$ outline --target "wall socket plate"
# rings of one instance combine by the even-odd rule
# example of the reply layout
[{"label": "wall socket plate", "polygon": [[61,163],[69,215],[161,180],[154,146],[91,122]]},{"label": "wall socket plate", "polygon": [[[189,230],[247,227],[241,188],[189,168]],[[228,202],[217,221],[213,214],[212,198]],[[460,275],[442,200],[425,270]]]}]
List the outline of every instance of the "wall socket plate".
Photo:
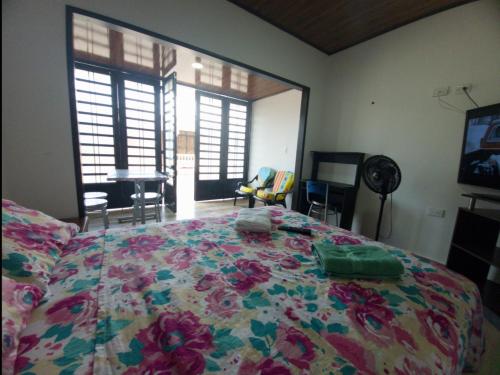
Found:
[{"label": "wall socket plate", "polygon": [[449,86],[445,86],[443,87],[435,88],[433,92],[433,97],[439,97],[446,96],[449,94],[450,88]]},{"label": "wall socket plate", "polygon": [[457,85],[455,88],[455,94],[458,95],[464,95],[464,91],[463,88],[466,88],[469,94],[472,88],[472,84],[468,83],[464,83],[464,84]]},{"label": "wall socket plate", "polygon": [[442,218],[444,217],[446,212],[445,209],[438,208],[432,207],[427,207],[426,212],[427,215],[430,216]]}]

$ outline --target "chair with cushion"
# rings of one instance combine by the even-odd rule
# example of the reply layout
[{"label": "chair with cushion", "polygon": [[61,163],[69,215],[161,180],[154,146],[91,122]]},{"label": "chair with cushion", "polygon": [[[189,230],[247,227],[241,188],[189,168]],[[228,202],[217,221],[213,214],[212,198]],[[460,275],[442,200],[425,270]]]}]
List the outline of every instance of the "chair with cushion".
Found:
[{"label": "chair with cushion", "polygon": [[294,184],[294,173],[286,171],[277,171],[272,188],[257,188],[254,198],[262,202],[266,205],[274,205],[278,204],[283,205],[286,209],[286,198],[287,194],[291,192],[293,188]]},{"label": "chair with cushion", "polygon": [[319,181],[309,180],[306,183],[306,199],[310,206],[308,212],[308,216],[312,216],[314,214],[318,214],[322,216],[324,222],[327,223],[328,221],[328,215],[333,214],[336,216],[336,224],[338,227],[338,212],[337,208],[333,204],[333,210],[330,210],[331,205],[328,199],[329,197],[329,187],[328,183]]},{"label": "chair with cushion", "polygon": [[[249,198],[249,207],[253,207],[254,203],[253,197],[255,193],[257,188],[266,188],[272,186],[272,185],[276,172],[274,169],[267,167],[261,167],[256,176],[251,180],[245,183],[239,182],[235,191],[234,201],[234,205],[236,205],[236,201],[238,197],[244,197]],[[251,185],[256,181],[258,185],[255,187]]]},{"label": "chair with cushion", "polygon": [[[162,183],[158,183],[158,188],[156,192],[144,192],[145,198],[145,205],[154,205],[154,213],[147,218],[154,218],[157,222],[161,222],[161,202],[162,198],[161,187]],[[139,212],[140,210],[140,195],[132,194],[131,197],[134,203],[133,214],[133,223],[135,226],[137,220],[140,216]]]}]

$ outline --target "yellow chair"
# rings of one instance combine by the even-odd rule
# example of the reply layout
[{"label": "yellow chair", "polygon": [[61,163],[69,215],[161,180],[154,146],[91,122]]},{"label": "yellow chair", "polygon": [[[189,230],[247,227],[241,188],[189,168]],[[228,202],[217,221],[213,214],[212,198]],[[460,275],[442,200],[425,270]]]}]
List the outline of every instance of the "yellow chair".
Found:
[{"label": "yellow chair", "polygon": [[293,188],[294,184],[294,173],[286,171],[277,171],[272,188],[257,188],[256,193],[254,195],[254,199],[261,201],[266,205],[271,205],[282,204],[286,209],[286,198],[287,194],[291,192]]},{"label": "yellow chair", "polygon": [[[245,183],[239,182],[235,191],[234,201],[234,205],[236,205],[236,201],[238,197],[245,197],[249,198],[249,207],[253,207],[254,203],[253,196],[258,188],[266,188],[272,185],[276,172],[274,169],[267,167],[261,167],[256,176],[251,180]],[[257,181],[257,187],[253,187],[251,184]]]}]

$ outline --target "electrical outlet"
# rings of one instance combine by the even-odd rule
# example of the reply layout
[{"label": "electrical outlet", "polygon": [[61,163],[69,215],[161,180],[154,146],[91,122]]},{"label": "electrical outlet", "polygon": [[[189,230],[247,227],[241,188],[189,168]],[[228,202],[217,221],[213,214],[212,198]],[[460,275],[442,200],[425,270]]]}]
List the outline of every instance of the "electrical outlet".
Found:
[{"label": "electrical outlet", "polygon": [[471,93],[470,92],[472,88],[472,84],[460,84],[455,87],[455,94],[459,95],[463,95],[464,93],[464,88],[466,88],[467,92]]},{"label": "electrical outlet", "polygon": [[428,207],[426,210],[427,215],[430,216],[442,218],[445,216],[445,210],[440,208]]},{"label": "electrical outlet", "polygon": [[433,93],[433,97],[437,97],[446,96],[449,94],[449,90],[450,90],[449,86],[445,86],[447,87],[441,87],[434,89]]}]

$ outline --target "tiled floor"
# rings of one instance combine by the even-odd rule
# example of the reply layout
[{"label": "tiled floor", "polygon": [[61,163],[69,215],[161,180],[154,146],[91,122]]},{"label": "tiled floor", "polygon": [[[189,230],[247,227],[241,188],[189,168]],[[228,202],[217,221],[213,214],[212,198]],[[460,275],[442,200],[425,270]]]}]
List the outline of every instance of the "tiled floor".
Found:
[{"label": "tiled floor", "polygon": [[[166,222],[178,220],[190,219],[194,219],[206,217],[218,216],[231,213],[238,210],[242,207],[247,207],[248,204],[246,200],[238,199],[236,206],[233,206],[233,199],[228,200],[224,200],[200,202],[193,202],[192,206],[188,208],[178,207],[178,212],[175,214],[163,206],[161,212],[162,218],[162,222]],[[109,210],[110,228],[120,228],[133,225],[131,223],[119,223],[117,219],[130,216],[132,213],[130,208],[125,208],[123,209]],[[88,231],[103,229],[103,222],[100,216],[96,215],[89,216]],[[146,213],[153,212],[153,207],[147,207]],[[146,223],[154,223],[155,219],[149,219]],[[141,224],[139,220],[137,224]]]},{"label": "tiled floor", "polygon": [[[178,220],[191,219],[222,215],[233,212],[241,207],[248,207],[248,200],[239,199],[235,208],[232,199],[224,200],[197,202],[194,201],[194,173],[193,169],[180,169],[177,180],[177,213],[172,213],[169,209],[162,207],[161,215],[164,222]],[[131,216],[132,212],[130,208],[109,210],[110,228],[121,227],[133,225],[131,223],[118,223],[119,218]],[[88,231],[103,229],[103,220],[97,215],[89,216]],[[153,212],[152,207],[148,207],[147,212]],[[151,218],[147,223],[155,222]]]}]

